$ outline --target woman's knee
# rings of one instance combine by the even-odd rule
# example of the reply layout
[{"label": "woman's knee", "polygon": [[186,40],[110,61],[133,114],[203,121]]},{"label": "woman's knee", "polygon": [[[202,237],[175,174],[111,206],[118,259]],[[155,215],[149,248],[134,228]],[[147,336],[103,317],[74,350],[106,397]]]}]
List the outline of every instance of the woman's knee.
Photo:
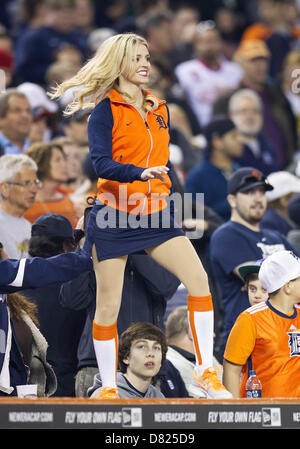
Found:
[{"label": "woman's knee", "polygon": [[209,294],[209,283],[208,276],[205,270],[201,268],[195,268],[190,270],[179,280],[184,284],[190,295],[197,296],[205,296]]},{"label": "woman's knee", "polygon": [[120,303],[119,301],[109,302],[101,301],[101,297],[100,300],[97,300],[95,315],[95,321],[99,324],[106,325],[110,325],[117,321],[120,307]]}]

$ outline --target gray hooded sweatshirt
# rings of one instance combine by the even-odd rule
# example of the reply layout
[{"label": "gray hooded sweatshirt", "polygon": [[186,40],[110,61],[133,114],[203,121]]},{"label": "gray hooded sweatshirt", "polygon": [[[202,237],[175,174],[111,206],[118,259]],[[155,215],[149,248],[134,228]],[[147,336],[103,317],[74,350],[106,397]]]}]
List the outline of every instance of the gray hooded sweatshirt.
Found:
[{"label": "gray hooded sweatshirt", "polygon": [[[164,398],[164,395],[155,387],[151,384],[144,395],[132,386],[125,377],[123,373],[119,372],[117,374],[117,386],[119,390],[118,393],[120,398]],[[99,391],[101,389],[102,383],[99,372],[94,377],[94,382],[93,386],[88,389],[88,396],[90,397],[95,391]]]}]

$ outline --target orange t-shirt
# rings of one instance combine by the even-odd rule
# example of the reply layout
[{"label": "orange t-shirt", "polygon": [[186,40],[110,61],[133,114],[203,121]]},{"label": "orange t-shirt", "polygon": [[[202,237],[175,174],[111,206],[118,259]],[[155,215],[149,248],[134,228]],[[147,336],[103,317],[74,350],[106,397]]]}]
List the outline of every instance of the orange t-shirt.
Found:
[{"label": "orange t-shirt", "polygon": [[74,230],[76,226],[78,221],[78,219],[73,203],[67,195],[62,199],[57,201],[41,202],[35,201],[33,207],[27,210],[24,214],[25,218],[32,223],[39,217],[44,214],[51,213],[56,213],[66,217],[70,222]]},{"label": "orange t-shirt", "polygon": [[246,397],[245,384],[248,376],[247,361],[251,355],[252,365],[262,383],[262,397],[300,397],[300,317],[299,310],[300,306],[296,305],[292,315],[285,315],[273,308],[269,301],[250,307],[239,315],[232,329],[228,339],[224,355],[225,360],[235,364],[243,365],[240,389],[240,397]]}]

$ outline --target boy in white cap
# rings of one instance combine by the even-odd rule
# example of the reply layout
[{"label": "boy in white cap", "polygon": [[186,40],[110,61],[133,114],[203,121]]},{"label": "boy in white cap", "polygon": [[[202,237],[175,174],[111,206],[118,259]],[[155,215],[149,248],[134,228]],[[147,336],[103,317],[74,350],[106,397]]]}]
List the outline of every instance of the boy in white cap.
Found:
[{"label": "boy in white cap", "polygon": [[[246,396],[245,383],[248,377],[248,370],[254,369],[262,383],[262,397],[300,397],[300,316],[299,312],[300,290],[300,260],[293,252],[284,250],[276,252],[264,260],[259,271],[259,279],[263,287],[267,290],[269,297],[266,302],[262,302],[249,308],[240,314],[233,327],[228,339],[224,355],[224,367],[223,384],[232,393],[235,398]],[[239,376],[242,372],[241,382]]]}]

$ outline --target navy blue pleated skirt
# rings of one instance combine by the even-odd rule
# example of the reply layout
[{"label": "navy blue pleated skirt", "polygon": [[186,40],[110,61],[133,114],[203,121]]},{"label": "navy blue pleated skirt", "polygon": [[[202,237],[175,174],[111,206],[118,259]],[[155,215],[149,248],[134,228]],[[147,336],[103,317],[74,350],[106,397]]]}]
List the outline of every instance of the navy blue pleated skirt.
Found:
[{"label": "navy blue pleated skirt", "polygon": [[86,231],[86,236],[84,246],[82,252],[90,258],[93,245],[95,245],[96,250],[99,261],[142,252],[146,249],[155,246],[175,237],[185,235],[184,231],[175,221],[173,212],[170,210],[169,206],[162,211],[147,215],[136,215],[119,211],[101,203],[97,200],[92,209],[89,216]]}]

